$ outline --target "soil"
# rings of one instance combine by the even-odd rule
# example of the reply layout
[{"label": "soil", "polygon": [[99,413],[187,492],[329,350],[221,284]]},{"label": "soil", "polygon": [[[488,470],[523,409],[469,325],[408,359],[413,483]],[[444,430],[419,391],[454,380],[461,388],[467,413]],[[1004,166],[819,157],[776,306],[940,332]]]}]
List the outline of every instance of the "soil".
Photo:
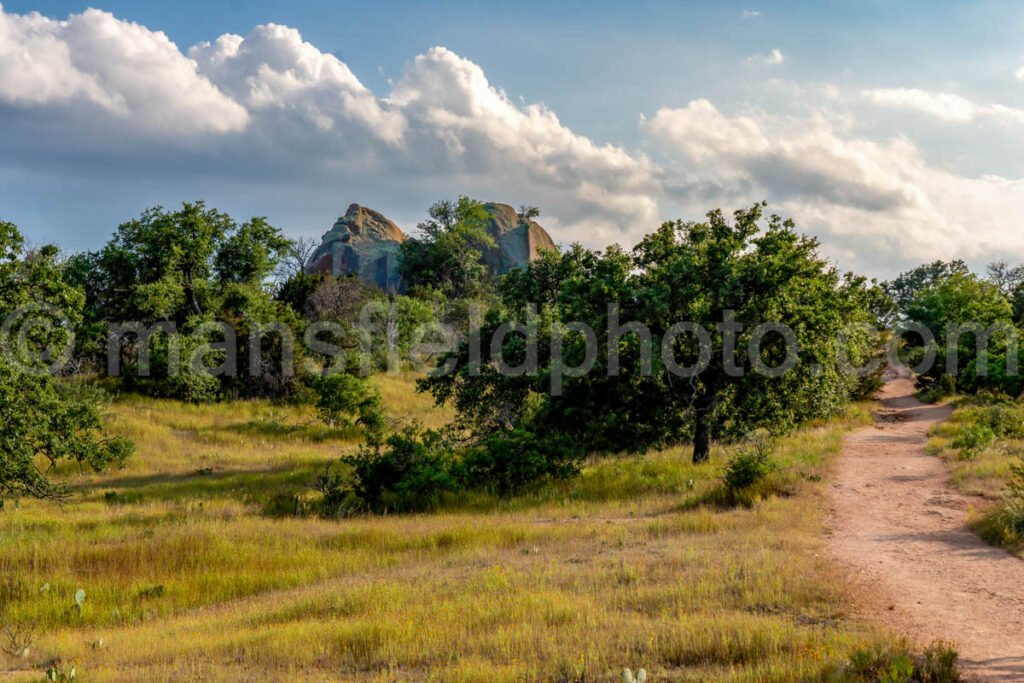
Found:
[{"label": "soil", "polygon": [[979,539],[964,523],[970,511],[983,505],[983,501],[957,493],[949,486],[946,463],[924,451],[930,427],[949,416],[950,407],[924,404],[916,399],[911,380],[900,378],[888,382],[880,394],[881,406],[874,426],[859,429],[847,435],[830,490],[831,515],[829,549],[851,577],[863,615],[905,634],[911,641],[924,645],[939,639],[955,644],[967,674],[985,681],[1024,681],[1024,561]]}]

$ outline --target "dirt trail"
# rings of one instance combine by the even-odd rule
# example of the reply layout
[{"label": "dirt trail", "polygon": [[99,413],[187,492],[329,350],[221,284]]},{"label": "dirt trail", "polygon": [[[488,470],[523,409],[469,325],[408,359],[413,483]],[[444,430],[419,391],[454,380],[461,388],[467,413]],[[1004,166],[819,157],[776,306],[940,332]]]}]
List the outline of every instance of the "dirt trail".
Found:
[{"label": "dirt trail", "polygon": [[966,513],[975,501],[950,489],[945,463],[924,451],[929,427],[949,416],[949,407],[924,405],[915,398],[911,381],[899,378],[888,383],[881,393],[883,407],[876,426],[859,429],[847,436],[830,492],[832,512],[830,550],[839,562],[851,571],[865,615],[893,628],[922,644],[938,639],[954,642],[969,673],[984,681],[1024,681],[1024,561],[984,543],[965,526]]}]

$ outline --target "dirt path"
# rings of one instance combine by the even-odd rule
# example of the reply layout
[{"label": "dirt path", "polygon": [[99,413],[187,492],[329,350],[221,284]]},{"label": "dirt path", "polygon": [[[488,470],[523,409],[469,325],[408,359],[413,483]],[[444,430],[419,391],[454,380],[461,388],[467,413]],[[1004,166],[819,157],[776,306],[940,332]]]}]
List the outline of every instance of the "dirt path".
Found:
[{"label": "dirt path", "polygon": [[899,379],[888,382],[881,395],[883,407],[877,425],[856,430],[847,437],[831,489],[831,552],[851,572],[865,614],[923,644],[938,639],[955,642],[969,673],[987,681],[1024,681],[1024,561],[982,542],[963,523],[973,499],[954,492],[947,483],[948,473],[942,460],[924,452],[928,429],[951,413],[949,407],[925,405],[916,400],[910,380]]}]

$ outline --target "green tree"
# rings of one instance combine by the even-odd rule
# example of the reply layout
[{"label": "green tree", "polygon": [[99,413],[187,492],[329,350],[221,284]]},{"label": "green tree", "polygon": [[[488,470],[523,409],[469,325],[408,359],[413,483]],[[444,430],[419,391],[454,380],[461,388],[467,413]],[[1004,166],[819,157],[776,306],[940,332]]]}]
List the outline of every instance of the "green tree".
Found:
[{"label": "green tree", "polygon": [[[695,461],[707,459],[713,433],[730,439],[762,426],[780,432],[804,420],[836,413],[859,390],[860,378],[843,370],[844,359],[857,368],[876,351],[878,320],[871,310],[878,289],[861,278],[840,274],[817,254],[817,241],[797,234],[792,223],[773,216],[762,226],[763,204],[735,213],[732,223],[716,210],[703,223],[669,222],[643,240],[631,256],[615,246],[600,254],[575,245],[561,254],[551,253],[502,277],[499,303],[488,311],[478,339],[469,338],[438,362],[445,371],[419,382],[440,403],[452,402],[472,442],[506,454],[493,440],[504,438],[523,444],[523,434],[569,436],[553,456],[577,459],[587,452],[640,451],[652,445],[693,440]],[[786,325],[795,337],[797,370],[772,376],[756,371],[746,351],[762,322]],[[779,333],[765,333],[759,340],[760,360],[770,368],[781,367],[788,356],[786,340]],[[703,355],[694,336],[674,327],[683,321],[698,325],[707,333]],[[494,347],[490,342],[516,322],[527,326],[527,334],[505,334]],[[588,324],[591,333],[573,326],[574,321]],[[732,332],[719,326],[731,319]]]},{"label": "green tree", "polygon": [[907,319],[928,329],[934,337],[934,345],[931,349],[925,348],[925,340],[916,335],[908,339],[908,346],[917,352],[914,359],[919,359],[926,351],[933,350],[937,356],[936,362],[921,372],[925,384],[934,382],[943,376],[951,389],[960,370],[974,363],[972,374],[976,374],[978,357],[981,352],[987,352],[994,341],[996,352],[1005,351],[1005,342],[1009,335],[1016,334],[1012,307],[997,286],[970,273],[954,272],[921,291],[906,308]]},{"label": "green tree", "polygon": [[461,195],[456,201],[443,200],[436,203],[429,209],[429,218],[418,225],[421,236],[404,242],[400,247],[398,272],[409,289],[436,289],[451,298],[460,298],[477,294],[486,287],[488,270],[482,259],[485,251],[497,245],[487,230],[490,216],[482,203]]},{"label": "green tree", "polygon": [[[692,338],[685,343],[677,341],[672,353],[688,367],[703,368],[685,382],[664,374],[666,386],[676,385],[671,393],[683,397],[693,415],[693,461],[706,461],[715,429],[735,435],[761,427],[776,431],[792,428],[801,421],[838,412],[856,389],[857,379],[841,367],[840,343],[855,366],[865,359],[873,334],[867,282],[851,275],[843,276],[819,254],[817,240],[797,233],[793,222],[773,215],[762,225],[764,203],[735,212],[731,224],[719,210],[708,213],[706,222],[670,222],[645,239],[634,250],[644,302],[642,316],[663,340],[677,321],[696,323],[708,332],[703,359]],[[793,337],[787,342],[782,327]],[[793,370],[783,371],[790,362]]]},{"label": "green tree", "polygon": [[263,217],[255,217],[244,223],[224,237],[218,245],[214,258],[214,266],[218,280],[225,282],[262,284],[272,276],[286,257],[294,253],[296,246],[292,241],[285,238],[279,229],[271,225]]},{"label": "green tree", "polygon": [[900,311],[904,312],[920,293],[954,274],[969,274],[969,269],[963,260],[957,259],[946,262],[938,260],[917,267],[909,271],[904,272],[890,282],[885,283],[884,287],[895,302]]},{"label": "green tree", "polygon": [[34,320],[21,338],[13,328],[11,337],[1,340],[0,355],[0,498],[25,496],[48,499],[60,498],[66,494],[66,488],[49,480],[48,473],[57,465],[69,461],[95,471],[123,465],[131,453],[132,443],[122,438],[111,438],[104,433],[97,400],[57,382],[50,373],[61,368],[61,353],[71,342],[71,329],[80,320],[84,294],[63,280],[56,248],[48,246],[28,253],[24,250],[22,237],[13,223],[0,222],[0,318],[16,322],[28,310]]}]

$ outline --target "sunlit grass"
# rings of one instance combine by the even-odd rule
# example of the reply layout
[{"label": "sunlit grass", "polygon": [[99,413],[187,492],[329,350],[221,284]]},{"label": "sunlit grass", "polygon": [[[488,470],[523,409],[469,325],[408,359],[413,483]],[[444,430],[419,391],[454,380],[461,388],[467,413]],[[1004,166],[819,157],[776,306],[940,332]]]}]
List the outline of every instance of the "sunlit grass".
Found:
[{"label": "sunlit grass", "polygon": [[1001,517],[1007,482],[1011,475],[1011,465],[1020,462],[1024,451],[1024,439],[1000,438],[987,447],[968,452],[953,445],[955,440],[969,424],[968,412],[963,408],[957,408],[949,420],[933,427],[927,448],[930,453],[941,457],[946,461],[951,471],[950,480],[953,486],[964,493],[979,497],[982,502],[969,516],[969,524],[978,534],[991,543],[1002,546],[1024,558],[1024,538],[1009,532]]},{"label": "sunlit grass", "polygon": [[[85,680],[442,680],[446,681],[609,680],[626,667],[645,667],[655,680],[790,681],[822,678],[855,648],[885,639],[846,616],[846,588],[822,554],[822,503],[819,483],[848,426],[866,419],[860,407],[844,420],[819,424],[780,442],[775,456],[782,467],[737,506],[722,506],[716,496],[729,450],[717,449],[710,463],[694,466],[687,448],[673,448],[647,455],[596,460],[572,481],[548,484],[507,501],[477,492],[453,499],[437,514],[324,520],[313,517],[268,518],[262,508],[279,490],[304,491],[319,467],[358,447],[357,434],[333,433],[317,424],[312,409],[255,401],[205,406],[124,396],[111,407],[114,429],[135,439],[138,451],[127,471],[88,477],[66,473],[75,495],[63,508],[29,501],[0,513],[0,606],[7,621],[39,624],[45,631],[28,660],[4,662],[34,680],[53,658],[76,662]],[[375,378],[391,414],[438,426],[452,417],[415,393],[408,376]],[[73,602],[78,588],[87,593],[81,610]]]}]

